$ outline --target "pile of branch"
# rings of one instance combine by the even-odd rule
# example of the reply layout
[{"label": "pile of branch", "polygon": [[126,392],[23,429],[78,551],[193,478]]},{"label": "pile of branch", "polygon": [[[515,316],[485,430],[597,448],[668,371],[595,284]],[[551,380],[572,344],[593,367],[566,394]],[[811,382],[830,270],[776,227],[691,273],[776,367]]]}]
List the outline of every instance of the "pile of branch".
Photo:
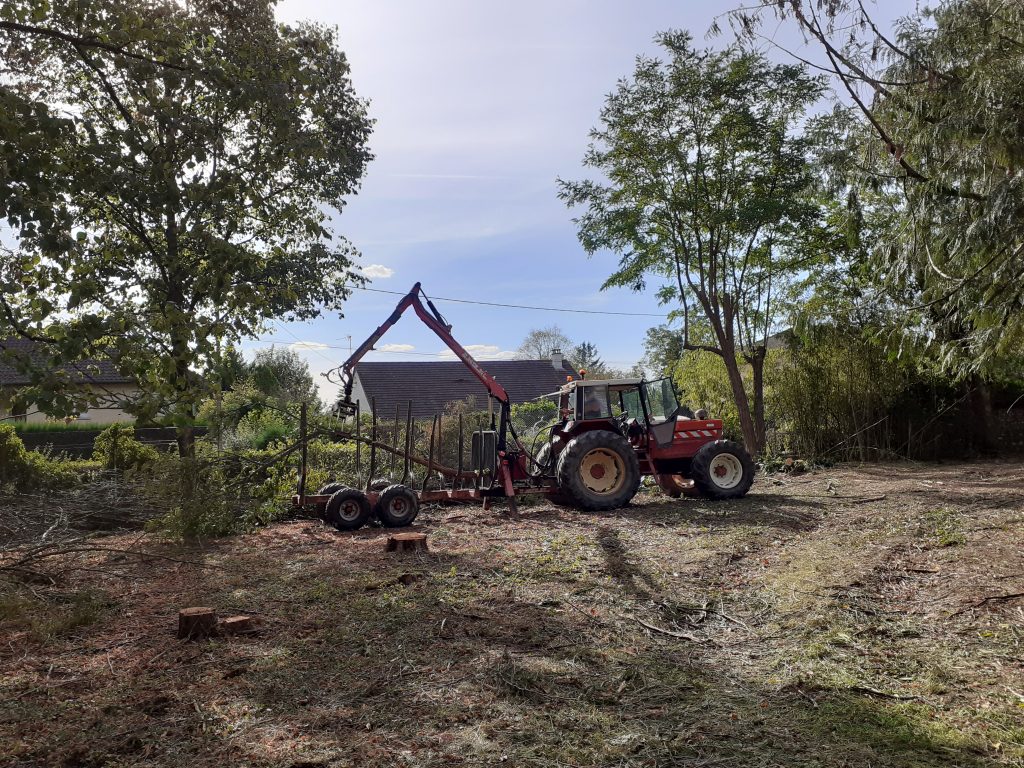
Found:
[{"label": "pile of branch", "polygon": [[117,533],[139,529],[162,511],[117,481],[104,479],[76,489],[49,491],[39,494],[13,494],[0,496],[0,576],[17,579],[31,578],[50,580],[49,570],[44,564],[60,555],[100,549],[102,540],[96,533]]}]

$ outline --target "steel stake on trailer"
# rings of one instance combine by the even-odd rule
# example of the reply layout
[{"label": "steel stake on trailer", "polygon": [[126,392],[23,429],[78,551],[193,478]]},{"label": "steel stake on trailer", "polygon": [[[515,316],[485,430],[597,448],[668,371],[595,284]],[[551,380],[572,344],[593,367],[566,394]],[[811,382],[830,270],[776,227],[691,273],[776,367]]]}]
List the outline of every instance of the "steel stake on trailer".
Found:
[{"label": "steel stake on trailer", "polygon": [[355,426],[356,444],[355,461],[356,483],[356,487],[361,486],[361,442],[360,438],[361,410],[361,401],[356,402],[355,416],[356,422]]},{"label": "steel stake on trailer", "polygon": [[366,493],[370,492],[374,477],[376,473],[376,454],[377,432],[377,415],[376,398],[371,398],[371,426],[370,461],[366,484]]},{"label": "steel stake on trailer", "polygon": [[398,449],[399,422],[400,414],[400,407],[396,402],[396,412],[393,430],[393,437],[392,444],[394,451],[391,456],[390,469],[388,479],[389,483],[393,483],[395,478]]},{"label": "steel stake on trailer", "polygon": [[429,444],[429,451],[427,468],[422,485],[422,491],[426,491],[428,482],[433,471],[435,440],[435,433],[438,417],[435,415],[432,420]]},{"label": "steel stake on trailer", "polygon": [[412,415],[412,400],[408,401],[405,437],[405,444],[403,474],[401,484],[406,485],[409,479],[410,467],[410,458],[412,447],[413,426]]},{"label": "steel stake on trailer", "polygon": [[453,487],[461,488],[462,484],[462,478],[464,459],[464,418],[461,411],[458,416],[458,475],[453,483]]}]

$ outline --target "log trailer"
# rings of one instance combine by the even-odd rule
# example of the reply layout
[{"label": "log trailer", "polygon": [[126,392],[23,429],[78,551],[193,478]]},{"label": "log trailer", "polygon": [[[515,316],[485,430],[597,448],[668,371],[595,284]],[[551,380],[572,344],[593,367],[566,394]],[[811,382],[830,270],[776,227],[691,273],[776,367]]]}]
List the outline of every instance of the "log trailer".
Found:
[{"label": "log trailer", "polygon": [[[571,380],[548,396],[558,402],[558,418],[538,435],[539,446],[525,446],[511,423],[509,393],[452,337],[452,328],[416,282],[389,317],[338,368],[343,391],[335,410],[340,417],[354,418],[355,431],[337,432],[337,438],[362,440],[372,447],[405,454],[402,481],[373,482],[373,459],[365,490],[330,483],[314,494],[305,494],[306,461],[304,455],[295,506],[314,509],[340,530],[355,530],[375,518],[389,528],[412,524],[422,502],[482,500],[486,508],[493,498],[506,498],[514,510],[517,496],[543,493],[558,502],[595,512],[626,506],[639,489],[642,477],[649,476],[669,496],[693,495],[713,499],[739,498],[750,490],[755,465],[742,445],[724,439],[721,419],[699,418],[678,402],[670,379]],[[352,401],[355,366],[410,307],[484,386],[493,404],[490,429],[472,432],[471,467],[463,467],[463,434],[461,418],[459,424],[459,467],[442,467],[434,461],[434,432],[438,421],[432,422],[430,460],[412,459],[408,435],[412,420],[410,405],[404,450],[397,445],[398,417],[393,448],[376,440],[376,413],[371,437],[363,438],[359,432],[361,404]],[[445,478],[442,487],[429,487],[426,475],[419,490],[408,484],[410,460],[426,466],[427,474]]]}]

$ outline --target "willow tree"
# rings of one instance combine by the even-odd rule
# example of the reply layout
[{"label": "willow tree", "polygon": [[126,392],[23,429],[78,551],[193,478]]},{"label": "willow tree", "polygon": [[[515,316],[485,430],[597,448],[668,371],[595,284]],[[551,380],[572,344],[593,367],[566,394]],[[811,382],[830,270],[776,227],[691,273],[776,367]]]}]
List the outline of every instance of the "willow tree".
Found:
[{"label": "willow tree", "polygon": [[[632,78],[621,81],[607,100],[583,163],[605,179],[561,183],[561,195],[570,205],[584,209],[576,219],[580,242],[590,254],[606,248],[620,254],[619,268],[604,282],[604,288],[622,286],[644,291],[650,279],[658,280],[660,301],[675,304],[675,314],[681,319],[683,351],[721,356],[736,404],[745,444],[753,454],[764,449],[764,366],[768,343],[815,254],[804,250],[802,232],[816,223],[819,213],[808,156],[809,141],[800,130],[806,109],[820,97],[823,85],[800,66],[770,64],[762,55],[733,46],[721,51],[696,50],[687,32],[668,32],[657,37],[666,58],[639,57]],[[691,331],[698,326],[710,328],[710,335],[699,338]],[[750,384],[745,381],[743,363],[751,369]]]},{"label": "willow tree", "polygon": [[[356,190],[370,156],[366,144],[372,125],[350,82],[348,64],[332,29],[310,24],[279,25],[268,0],[199,0],[185,4],[167,0],[79,0],[55,5],[38,0],[15,0],[0,11],[3,99],[27,118],[22,133],[0,119],[0,147],[8,172],[0,177],[0,205],[18,240],[0,262],[0,312],[10,330],[45,345],[50,363],[103,355],[138,381],[144,395],[124,405],[142,417],[168,413],[179,426],[179,449],[191,451],[190,421],[211,384],[199,375],[221,347],[258,334],[269,319],[312,318],[325,309],[340,309],[354,280],[352,247],[327,229],[329,209],[340,209]],[[59,400],[59,385],[38,370],[34,395],[42,402]]]},{"label": "willow tree", "polygon": [[849,105],[841,120],[847,151],[835,157],[836,176],[847,186],[851,216],[868,251],[870,270],[898,309],[890,318],[891,339],[926,350],[928,361],[962,381],[974,407],[981,445],[992,444],[993,421],[987,383],[1006,377],[1020,379],[1024,322],[1024,116],[1019,106],[1024,98],[1024,5],[1006,0],[942,0],[930,10],[916,10],[890,31],[872,19],[871,6],[858,0],[768,0],[732,15],[741,36],[754,37],[766,15],[794,22],[816,46],[818,61],[834,73],[837,89]]}]

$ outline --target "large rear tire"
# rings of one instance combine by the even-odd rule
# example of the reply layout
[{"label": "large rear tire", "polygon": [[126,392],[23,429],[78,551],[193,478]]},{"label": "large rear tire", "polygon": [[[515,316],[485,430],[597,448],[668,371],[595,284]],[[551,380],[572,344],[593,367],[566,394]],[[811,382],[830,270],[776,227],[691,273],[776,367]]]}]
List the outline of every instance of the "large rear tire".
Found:
[{"label": "large rear tire", "polygon": [[712,499],[730,499],[744,497],[751,487],[755,472],[753,461],[743,446],[729,440],[717,440],[706,444],[699,449],[691,463],[691,476],[701,496]]},{"label": "large rear tire", "polygon": [[334,493],[328,501],[325,510],[325,520],[339,530],[346,531],[356,530],[368,522],[371,517],[371,509],[369,501],[365,494],[358,490],[350,488],[342,488]]},{"label": "large rear tire", "polygon": [[619,434],[604,429],[586,432],[571,440],[559,454],[557,465],[557,476],[560,488],[572,501],[575,506],[589,511],[601,511],[625,506],[638,491],[641,478],[637,456],[629,442]]},{"label": "large rear tire", "polygon": [[394,528],[411,525],[419,512],[419,501],[415,493],[409,488],[403,485],[396,484],[387,487],[381,494],[378,500],[376,508],[376,516],[385,527]]}]

